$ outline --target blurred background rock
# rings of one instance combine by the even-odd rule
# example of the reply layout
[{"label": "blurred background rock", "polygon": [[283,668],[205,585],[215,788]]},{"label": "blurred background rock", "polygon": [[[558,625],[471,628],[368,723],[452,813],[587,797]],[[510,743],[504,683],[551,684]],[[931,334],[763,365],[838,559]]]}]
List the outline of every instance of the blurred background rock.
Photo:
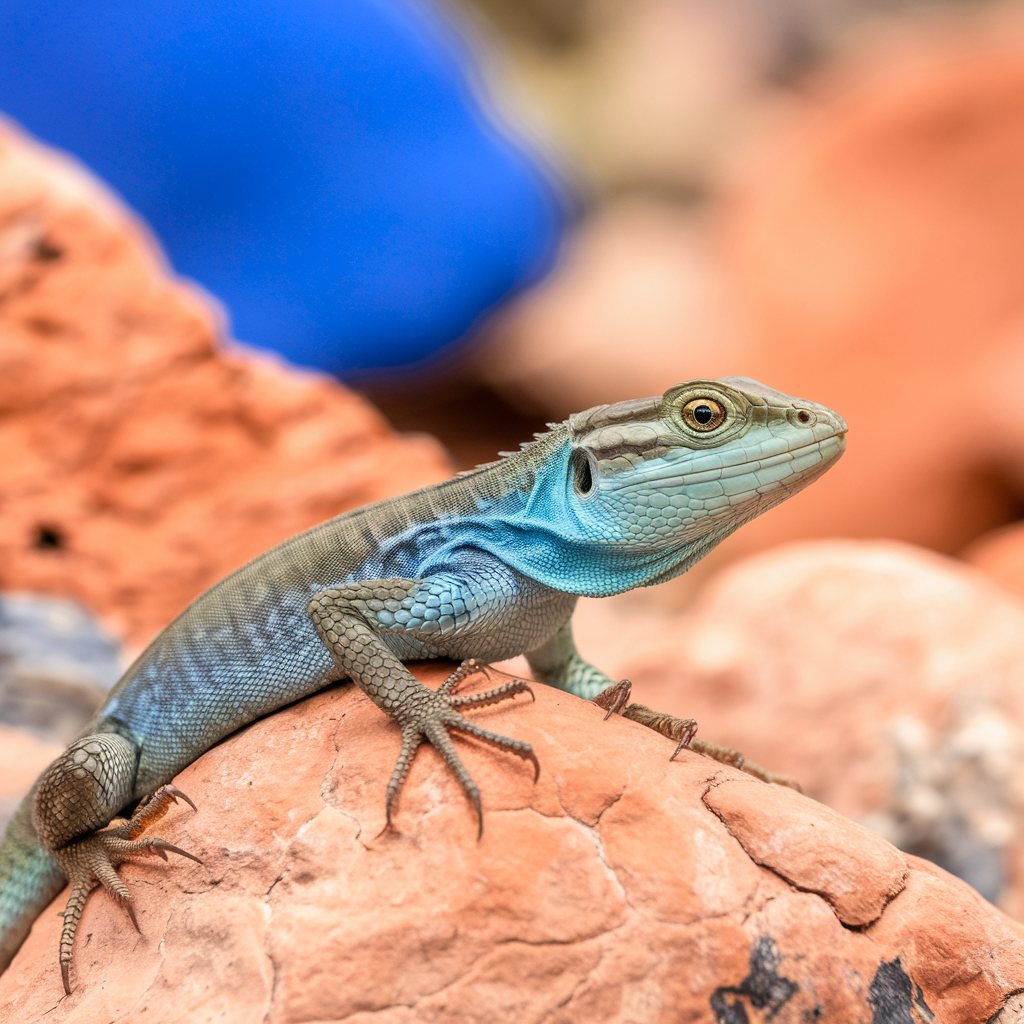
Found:
[{"label": "blurred background rock", "polygon": [[80,732],[122,672],[120,645],[89,612],[75,602],[65,599],[24,594],[0,594],[0,791],[0,825],[1,829],[42,765],[51,759]]},{"label": "blurred background rock", "polygon": [[[344,509],[431,482],[513,447],[546,422],[592,405],[656,392],[689,377],[743,374],[838,408],[852,425],[848,455],[824,480],[738,533],[684,578],[648,591],[580,605],[581,649],[598,664],[634,679],[638,699],[701,720],[703,734],[801,779],[809,793],[959,873],[1014,914],[1024,914],[1021,770],[1024,766],[1024,416],[1024,3],[868,3],[861,0],[544,0],[360,1],[345,20],[314,3],[108,6],[103,18],[73,5],[15,2],[0,11],[0,108],[45,142],[72,151],[150,224],[175,271],[200,283],[207,295],[167,273],[144,227],[85,172],[7,129],[0,143],[0,588],[77,600],[133,653],[199,591],[273,542]],[[50,759],[53,737],[5,732],[0,745],[19,769]],[[853,540],[756,554],[788,540],[827,537]],[[227,340],[276,351],[276,361]]]},{"label": "blurred background rock", "polygon": [[22,594],[0,595],[0,722],[23,728],[43,740],[66,743],[77,735],[121,674],[119,645],[93,617],[73,601]]}]

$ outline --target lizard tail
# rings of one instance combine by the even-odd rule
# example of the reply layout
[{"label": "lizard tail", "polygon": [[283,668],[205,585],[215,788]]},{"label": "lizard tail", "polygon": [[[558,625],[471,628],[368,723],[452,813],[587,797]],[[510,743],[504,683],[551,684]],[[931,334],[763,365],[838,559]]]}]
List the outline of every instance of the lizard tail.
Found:
[{"label": "lizard tail", "polygon": [[35,787],[24,799],[8,825],[0,846],[0,974],[5,970],[28,934],[34,921],[65,885],[65,879],[51,856],[40,845],[31,818]]}]

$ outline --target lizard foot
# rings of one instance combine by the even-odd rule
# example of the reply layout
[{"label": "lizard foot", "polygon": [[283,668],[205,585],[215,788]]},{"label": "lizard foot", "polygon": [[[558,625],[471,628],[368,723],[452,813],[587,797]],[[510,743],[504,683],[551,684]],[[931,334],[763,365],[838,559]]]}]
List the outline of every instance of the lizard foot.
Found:
[{"label": "lizard foot", "polygon": [[623,679],[609,687],[595,697],[590,701],[606,711],[605,722],[615,713],[622,713],[624,707],[628,704],[631,693],[631,680]]},{"label": "lizard foot", "polygon": [[687,748],[719,762],[732,766],[768,783],[783,785],[802,792],[802,788],[798,782],[786,776],[771,772],[754,762],[749,761],[739,752],[734,749],[696,738],[697,722],[693,719],[682,719],[671,715],[660,713],[638,703],[627,704],[630,694],[631,686],[628,680],[622,680],[595,697],[592,702],[607,710],[606,719],[614,713],[620,713],[626,718],[637,722],[675,741],[677,745],[669,760],[674,760],[682,749]]},{"label": "lizard foot", "polygon": [[[737,750],[699,739],[691,739],[687,746],[691,749],[722,763],[729,764],[767,783],[782,785],[803,792],[802,788],[798,781],[783,775],[771,772],[755,762],[749,761]],[[677,748],[676,753],[682,748]]]},{"label": "lizard foot", "polygon": [[[693,719],[683,719],[667,714],[656,712],[642,704],[634,703],[624,708],[622,712],[623,717],[637,722],[676,742],[677,746],[670,758],[674,760],[681,750],[691,746],[697,730],[697,722]],[[742,756],[730,751],[739,758],[740,764],[736,764],[732,761],[726,761],[739,768],[743,760]],[[728,748],[717,748],[724,752]]]},{"label": "lizard foot", "polygon": [[88,895],[98,885],[102,885],[127,912],[135,928],[139,930],[130,892],[115,870],[117,866],[134,855],[154,855],[166,860],[168,851],[202,864],[198,858],[162,839],[152,837],[140,839],[142,833],[166,814],[171,805],[180,799],[196,810],[194,803],[173,785],[165,785],[146,802],[139,806],[130,821],[94,832],[55,851],[54,856],[59,866],[70,882],[71,892],[63,915],[64,921],[60,943],[60,965],[65,994],[71,994],[69,974],[75,935]]},{"label": "lizard foot", "polygon": [[470,658],[461,664],[436,691],[426,691],[412,708],[405,708],[396,716],[402,731],[402,746],[394,771],[387,787],[385,832],[391,827],[393,807],[410,769],[415,751],[424,739],[430,742],[453,772],[472,802],[478,818],[478,840],[482,837],[483,819],[480,792],[458,755],[449,735],[449,729],[472,736],[488,744],[513,753],[533,764],[536,782],[540,771],[539,762],[530,744],[483,729],[453,710],[484,706],[509,699],[522,692],[534,694],[526,680],[513,679],[480,693],[457,695],[452,692],[465,678],[479,671],[487,676],[487,668]]}]

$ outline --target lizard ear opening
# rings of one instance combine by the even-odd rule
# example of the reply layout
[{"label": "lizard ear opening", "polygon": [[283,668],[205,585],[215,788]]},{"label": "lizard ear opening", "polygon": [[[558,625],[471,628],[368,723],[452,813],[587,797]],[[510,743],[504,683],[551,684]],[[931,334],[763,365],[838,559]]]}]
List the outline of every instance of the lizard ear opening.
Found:
[{"label": "lizard ear opening", "polygon": [[569,464],[574,492],[580,497],[588,497],[595,490],[595,479],[590,459],[587,453],[579,448],[574,448],[570,456]]}]

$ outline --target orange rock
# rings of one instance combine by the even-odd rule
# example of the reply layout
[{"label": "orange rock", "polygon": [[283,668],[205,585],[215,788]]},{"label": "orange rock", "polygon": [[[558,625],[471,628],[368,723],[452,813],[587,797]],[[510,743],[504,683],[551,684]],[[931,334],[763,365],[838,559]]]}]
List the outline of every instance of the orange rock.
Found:
[{"label": "orange rock", "polygon": [[221,345],[216,312],[196,289],[172,278],[144,228],[78,166],[28,140],[9,125],[0,127],[0,372],[0,587],[74,597],[107,620],[134,647],[145,641],[206,587],[279,540],[341,511],[437,481],[451,472],[443,450],[427,437],[397,437],[367,403],[326,377],[290,369],[268,358]]},{"label": "orange rock", "polygon": [[967,548],[963,555],[966,561],[989,576],[1002,587],[1019,598],[1024,598],[1024,525],[1011,525],[984,535]]},{"label": "orange rock", "polygon": [[40,740],[26,732],[0,723],[0,834],[24,794],[47,765],[61,753],[62,746]]},{"label": "orange rock", "polygon": [[866,833],[847,818],[782,786],[766,786],[730,780],[709,789],[703,802],[719,817],[755,862],[775,871],[799,889],[816,893],[826,900],[844,925],[860,928],[877,920],[890,900],[904,888],[907,874],[906,860],[893,846]]},{"label": "orange rock", "polygon": [[[795,544],[735,563],[707,587],[690,614],[658,617],[645,608],[586,601],[576,615],[580,651],[607,671],[633,680],[635,699],[663,711],[698,719],[701,737],[738,748],[751,759],[800,781],[807,793],[852,818],[869,822],[889,839],[961,871],[1016,917],[1024,916],[1024,788],[1024,708],[1019,695],[1024,672],[1024,606],[963,563],[897,543],[848,541]],[[818,886],[786,874],[791,881],[811,890]],[[616,648],[609,639],[618,634],[625,638]]]},{"label": "orange rock", "polygon": [[745,371],[793,394],[811,396],[842,412],[850,425],[849,452],[836,473],[736,535],[734,553],[807,536],[890,536],[954,553],[986,530],[1015,518],[1024,494],[1024,432],[1020,429],[1018,375],[1024,356],[1020,303],[1024,264],[1024,29],[1018,17],[988,35],[961,23],[945,37],[893,44],[832,75],[804,116],[750,160],[732,224],[733,263],[751,320],[755,348]]},{"label": "orange rock", "polygon": [[[756,1019],[869,1021],[881,1005],[893,1020],[910,1019],[911,1003],[927,1006],[938,1022],[969,1024],[992,1019],[1010,993],[1024,989],[1024,931],[946,873],[894,851],[872,834],[797,793],[783,793],[688,751],[670,763],[671,742],[574,697],[537,685],[537,703],[522,699],[474,715],[489,726],[534,743],[543,768],[537,785],[527,764],[471,742],[459,746],[485,797],[485,832],[478,844],[473,813],[459,786],[428,747],[418,753],[391,832],[382,834],[384,790],[399,746],[396,728],[354,687],[336,687],[253,725],[207,753],[175,780],[200,806],[164,818],[159,834],[204,858],[204,865],[144,861],[122,869],[135,894],[142,935],[133,933],[123,912],[101,892],[91,897],[82,920],[69,998],[62,998],[56,954],[61,898],[42,915],[0,985],[0,1019],[52,1023],[137,1017],[157,1024],[213,1020],[398,1022],[429,1021],[698,1021]],[[865,924],[846,928],[833,908],[846,905]],[[446,669],[435,664],[419,669],[435,685]]]}]

